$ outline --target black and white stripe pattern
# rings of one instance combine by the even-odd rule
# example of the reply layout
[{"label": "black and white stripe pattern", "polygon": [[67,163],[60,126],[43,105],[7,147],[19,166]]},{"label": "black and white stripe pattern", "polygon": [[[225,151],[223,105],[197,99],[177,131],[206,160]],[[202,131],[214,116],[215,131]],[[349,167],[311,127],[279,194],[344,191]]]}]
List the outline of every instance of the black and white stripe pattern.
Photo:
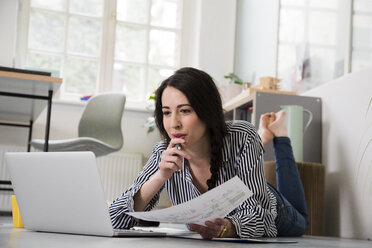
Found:
[{"label": "black and white stripe pattern", "polygon": [[[255,129],[250,123],[243,121],[227,122],[228,133],[224,140],[223,155],[223,165],[219,171],[219,177],[217,186],[232,178],[237,175],[247,186],[254,194],[244,202],[227,216],[235,226],[238,235],[242,238],[267,236],[272,238],[278,234],[275,226],[276,210],[276,201],[275,197],[268,188],[264,177],[263,166],[263,148],[258,135]],[[110,207],[110,215],[114,228],[130,228],[136,223],[135,219],[125,214],[125,212],[133,211],[133,197],[141,187],[158,169],[158,165],[161,159],[161,154],[166,148],[165,142],[159,142],[154,148],[151,156],[144,168],[139,174],[131,187],[120,197],[114,201]],[[161,190],[166,188],[171,200],[174,205],[177,205],[200,196],[199,192],[192,182],[192,177],[186,162],[182,170],[178,173],[174,173],[172,177],[166,182]],[[159,198],[160,192],[159,192],[146,207],[145,211],[151,210],[157,203]]]}]

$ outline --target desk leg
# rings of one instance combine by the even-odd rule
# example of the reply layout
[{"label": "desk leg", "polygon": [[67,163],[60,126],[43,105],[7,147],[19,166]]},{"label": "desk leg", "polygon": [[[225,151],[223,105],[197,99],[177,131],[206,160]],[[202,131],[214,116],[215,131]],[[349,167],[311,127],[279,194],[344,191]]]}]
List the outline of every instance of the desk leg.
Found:
[{"label": "desk leg", "polygon": [[29,129],[28,141],[27,146],[27,152],[30,152],[31,144],[30,144],[32,137],[33,121],[34,120],[30,120]]},{"label": "desk leg", "polygon": [[49,133],[50,127],[51,111],[52,101],[53,91],[51,90],[49,90],[48,95],[48,100],[47,113],[46,126],[45,133],[45,137],[44,152],[46,152],[48,151]]}]

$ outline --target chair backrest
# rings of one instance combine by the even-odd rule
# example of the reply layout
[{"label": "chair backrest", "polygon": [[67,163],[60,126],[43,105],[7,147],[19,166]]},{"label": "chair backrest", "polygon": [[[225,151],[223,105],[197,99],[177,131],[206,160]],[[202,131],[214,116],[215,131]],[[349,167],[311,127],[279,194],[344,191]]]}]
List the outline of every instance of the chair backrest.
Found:
[{"label": "chair backrest", "polygon": [[117,149],[121,148],[123,144],[123,137],[121,127],[121,122],[125,104],[126,98],[125,94],[121,93],[103,93],[93,97],[87,102],[79,123],[78,132],[78,137],[92,137],[102,141]]}]

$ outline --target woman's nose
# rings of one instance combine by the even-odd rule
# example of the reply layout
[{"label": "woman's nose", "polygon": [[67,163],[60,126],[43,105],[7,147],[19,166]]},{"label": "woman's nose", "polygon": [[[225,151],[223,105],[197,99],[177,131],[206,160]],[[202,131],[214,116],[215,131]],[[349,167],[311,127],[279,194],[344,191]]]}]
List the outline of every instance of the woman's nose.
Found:
[{"label": "woman's nose", "polygon": [[176,114],[172,116],[171,124],[172,128],[173,128],[177,129],[181,127],[181,123],[177,114]]}]

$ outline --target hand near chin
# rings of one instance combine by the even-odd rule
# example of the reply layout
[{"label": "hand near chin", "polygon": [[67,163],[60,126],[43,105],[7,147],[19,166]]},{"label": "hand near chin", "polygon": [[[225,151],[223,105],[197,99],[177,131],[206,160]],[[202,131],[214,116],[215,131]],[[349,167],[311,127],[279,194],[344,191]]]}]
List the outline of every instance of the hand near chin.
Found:
[{"label": "hand near chin", "polygon": [[162,152],[161,159],[159,166],[159,172],[162,178],[166,180],[170,178],[173,174],[173,173],[182,169],[183,163],[183,158],[190,159],[190,155],[181,147],[181,149],[179,149],[175,146],[178,144],[184,144],[185,140],[177,138],[179,139],[172,139],[166,150]]},{"label": "hand near chin", "polygon": [[[225,227],[227,227],[227,228],[232,226],[231,222],[227,219],[221,218],[217,218],[213,221],[206,221],[205,223],[205,227],[204,225],[194,224],[189,224],[190,228],[194,231],[200,234],[203,239],[206,239],[219,238],[221,234],[222,234]],[[223,236],[224,237],[229,237],[228,232],[225,232]]]}]

